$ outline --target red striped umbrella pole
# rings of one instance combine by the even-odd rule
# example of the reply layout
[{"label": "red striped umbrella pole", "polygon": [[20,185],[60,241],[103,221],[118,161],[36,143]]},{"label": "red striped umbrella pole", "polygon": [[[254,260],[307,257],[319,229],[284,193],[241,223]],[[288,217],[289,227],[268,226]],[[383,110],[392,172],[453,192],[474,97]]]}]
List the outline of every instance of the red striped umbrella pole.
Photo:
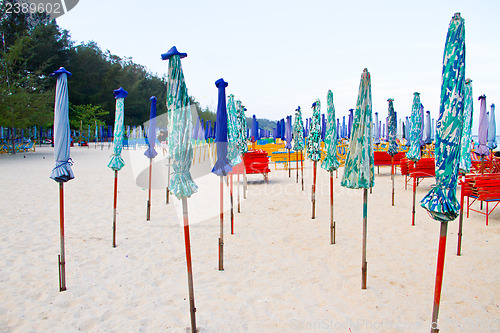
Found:
[{"label": "red striped umbrella pole", "polygon": [[464,198],[463,187],[462,185],[461,192],[460,206],[459,225],[458,236],[457,255],[460,256],[461,254],[462,234],[463,222],[463,212]]},{"label": "red striped umbrella pole", "polygon": [[335,244],[335,225],[334,216],[333,197],[333,193],[334,189],[333,184],[333,171],[330,171],[330,207],[331,217],[330,222],[331,240],[331,244]]},{"label": "red striped umbrella pole", "polygon": [[302,191],[304,191],[304,185],[303,170],[303,153],[301,149],[301,157],[300,155],[301,161],[301,175],[302,187]]},{"label": "red striped umbrella pole", "polygon": [[290,149],[288,149],[288,164],[289,178],[291,178],[291,164],[290,153]]},{"label": "red striped umbrella pole", "polygon": [[391,172],[392,190],[392,206],[394,206],[394,193],[395,195],[394,188],[394,156],[391,156]]},{"label": "red striped umbrella pole", "polygon": [[316,183],[316,177],[317,161],[314,161],[313,168],[313,176],[312,195],[312,219],[315,219],[315,203],[316,197],[315,199]]},{"label": "red striped umbrella pole", "polygon": [[116,220],[117,200],[117,180],[118,172],[119,171],[115,170],[114,179],[114,192],[113,211],[113,247],[116,247]]},{"label": "red striped umbrella pole", "polygon": [[234,234],[234,218],[233,199],[233,175],[234,174],[230,173],[230,194],[231,212],[231,234]]},{"label": "red striped umbrella pole", "polygon": [[184,228],[185,244],[186,260],[187,264],[188,284],[190,305],[191,327],[191,332],[197,332],[196,325],[195,311],[196,312],[194,297],[194,289],[193,282],[192,265],[191,254],[189,225],[187,205],[187,198],[183,196],[182,200],[183,212]]},{"label": "red striped umbrella pole", "polygon": [[219,271],[220,271],[224,270],[223,265],[223,244],[224,246],[223,239],[223,188],[223,176],[220,176],[220,227],[219,248]]},{"label": "red striped umbrella pole", "polygon": [[63,184],[65,183],[59,182],[59,192],[60,214],[60,237],[61,253],[58,257],[59,267],[59,285],[60,291],[66,291],[65,270],[65,257],[64,234],[64,197]]},{"label": "red striped umbrella pole", "polygon": [[237,208],[237,212],[240,213],[240,174],[238,171],[237,176],[237,202],[238,200]]},{"label": "red striped umbrella pole", "polygon": [[431,333],[435,333],[439,332],[437,323],[440,303],[444,265],[445,254],[447,231],[447,222],[441,222],[440,235],[438,253],[436,274],[434,299],[432,319],[431,328]]},{"label": "red striped umbrella pole", "polygon": [[149,174],[149,189],[147,205],[147,221],[150,221],[150,216],[151,198],[151,186],[152,168],[152,160],[150,157]]},{"label": "red striped umbrella pole", "polygon": [[298,155],[298,151],[296,151],[296,182],[298,185],[298,180],[299,176],[297,175],[299,175],[298,170],[298,159],[299,161]]}]

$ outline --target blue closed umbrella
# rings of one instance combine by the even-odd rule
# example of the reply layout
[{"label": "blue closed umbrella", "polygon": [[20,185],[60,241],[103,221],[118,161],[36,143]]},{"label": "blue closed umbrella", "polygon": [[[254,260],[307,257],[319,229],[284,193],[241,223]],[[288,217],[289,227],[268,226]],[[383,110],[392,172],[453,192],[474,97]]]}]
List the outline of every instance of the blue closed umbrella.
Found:
[{"label": "blue closed umbrella", "polygon": [[287,116],[286,118],[285,131],[285,141],[286,139],[285,149],[288,149],[288,161],[289,179],[291,176],[291,165],[290,156],[291,158],[290,150],[292,147],[292,143],[291,145],[292,139],[292,116]]},{"label": "blue closed umbrella", "polygon": [[423,140],[424,144],[429,144],[432,142],[431,137],[431,120],[430,111],[426,111],[426,114],[424,124],[424,135]]},{"label": "blue closed umbrella", "polygon": [[[254,114],[252,118],[251,135],[251,142],[255,143],[258,139],[258,125],[257,120],[255,115]],[[283,132],[282,137],[284,134]]]},{"label": "blue closed umbrella", "polygon": [[322,114],[321,117],[321,141],[325,142],[326,125],[325,114]]},{"label": "blue closed umbrella", "polygon": [[352,130],[353,122],[353,109],[349,109],[348,124],[348,138],[350,138]]},{"label": "blue closed umbrella", "polygon": [[60,291],[66,290],[65,275],[65,261],[64,238],[64,209],[63,200],[64,196],[63,187],[64,183],[74,178],[73,172],[71,168],[72,162],[70,155],[70,146],[71,136],[69,122],[69,105],[68,94],[67,77],[73,75],[62,67],[49,76],[57,78],[55,97],[54,116],[54,152],[56,165],[52,170],[50,178],[59,183],[60,209],[60,231],[61,253],[59,256],[59,287]]},{"label": "blue closed umbrella", "polygon": [[151,220],[150,219],[151,195],[151,190],[152,168],[152,159],[156,157],[157,153],[155,149],[156,133],[156,97],[152,96],[150,99],[151,103],[150,112],[150,116],[148,132],[148,147],[144,154],[144,155],[150,159],[149,172],[149,185],[147,207],[147,221]]},{"label": "blue closed umbrella", "polygon": [[497,148],[496,135],[496,130],[495,109],[495,105],[491,104],[490,114],[489,121],[487,140],[487,145],[490,150],[493,150]]},{"label": "blue closed umbrella", "polygon": [[217,147],[217,160],[212,170],[212,172],[218,176],[226,176],[232,170],[232,166],[227,156],[228,148],[227,115],[225,88],[229,85],[221,78],[214,83],[218,89],[218,103],[216,119],[215,140]]}]

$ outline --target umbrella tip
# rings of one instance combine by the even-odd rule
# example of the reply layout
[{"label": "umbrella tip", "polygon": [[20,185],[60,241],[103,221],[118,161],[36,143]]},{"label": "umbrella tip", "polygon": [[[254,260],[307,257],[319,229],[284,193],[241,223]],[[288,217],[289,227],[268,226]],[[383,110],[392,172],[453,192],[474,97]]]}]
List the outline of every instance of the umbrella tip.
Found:
[{"label": "umbrella tip", "polygon": [[113,96],[114,94],[115,99],[122,98],[123,98],[127,97],[128,93],[129,92],[125,91],[121,86],[120,88],[113,91]]},{"label": "umbrella tip", "polygon": [[181,59],[187,57],[187,53],[182,53],[177,50],[176,46],[173,46],[169,51],[161,55],[162,60],[166,60],[175,55],[179,55]]},{"label": "umbrella tip", "polygon": [[[391,102],[395,101],[394,100],[393,98],[390,98],[386,101]],[[351,108],[351,110],[352,110],[352,109]]]},{"label": "umbrella tip", "polygon": [[221,78],[216,81],[215,82],[216,87],[220,87],[218,86],[223,85],[223,87],[227,87],[228,85],[228,83],[223,80],[225,79]]},{"label": "umbrella tip", "polygon": [[486,95],[484,94],[480,96],[479,96],[478,100],[485,99],[486,99]]},{"label": "umbrella tip", "polygon": [[48,75],[51,77],[54,77],[59,76],[59,75],[64,73],[68,75],[66,76],[71,76],[72,74],[63,67],[60,67],[59,69],[54,72]]},{"label": "umbrella tip", "polygon": [[461,19],[461,13],[460,12],[456,12],[453,17],[453,19]]},{"label": "umbrella tip", "polygon": [[150,99],[151,101],[155,101],[158,99],[154,96],[151,96]]},{"label": "umbrella tip", "polygon": [[472,79],[468,78],[465,80],[466,85],[467,84],[468,84],[472,83]]}]

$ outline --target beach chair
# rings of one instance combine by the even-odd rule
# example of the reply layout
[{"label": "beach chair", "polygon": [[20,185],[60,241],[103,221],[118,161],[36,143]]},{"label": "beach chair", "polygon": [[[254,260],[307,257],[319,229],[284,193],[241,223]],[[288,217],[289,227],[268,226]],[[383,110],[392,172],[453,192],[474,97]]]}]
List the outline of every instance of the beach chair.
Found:
[{"label": "beach chair", "polygon": [[[463,203],[466,196],[467,198],[467,207],[466,216],[469,217],[469,211],[473,211],[485,215],[486,219],[486,227],[489,223],[489,217],[491,214],[500,203],[500,173],[490,173],[488,174],[467,174],[460,180],[461,190],[461,203]],[[471,206],[477,201],[485,204],[486,210],[471,208]],[[490,203],[495,203],[493,207],[490,209]],[[460,209],[463,213],[463,204]]]},{"label": "beach chair", "polygon": [[263,150],[250,150],[242,156],[244,161],[246,174],[263,174],[265,180],[268,184],[268,173],[272,171],[269,168],[269,159],[266,152]]}]

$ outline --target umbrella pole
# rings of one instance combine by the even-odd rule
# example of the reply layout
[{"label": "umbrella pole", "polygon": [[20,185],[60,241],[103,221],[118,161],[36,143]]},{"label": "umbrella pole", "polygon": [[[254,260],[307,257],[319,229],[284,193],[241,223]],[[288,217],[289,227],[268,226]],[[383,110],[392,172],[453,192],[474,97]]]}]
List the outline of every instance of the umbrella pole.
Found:
[{"label": "umbrella pole", "polygon": [[394,206],[394,193],[395,195],[394,188],[394,156],[391,156],[391,172],[392,190],[392,206]]},{"label": "umbrella pole", "polygon": [[196,322],[195,313],[196,311],[194,299],[194,292],[193,279],[192,268],[191,255],[190,238],[189,225],[187,205],[187,197],[182,197],[183,214],[184,226],[185,246],[188,280],[189,296],[190,304],[191,326],[191,332],[197,332],[196,326]]},{"label": "umbrella pole", "polygon": [[230,177],[230,194],[231,212],[231,234],[234,234],[234,217],[233,198],[233,175],[231,172]]},{"label": "umbrella pole", "polygon": [[223,216],[223,176],[220,176],[220,227],[219,248],[219,271],[225,270],[223,268]]},{"label": "umbrella pole", "polygon": [[361,289],[366,289],[367,279],[367,267],[366,254],[367,232],[367,204],[368,190],[365,188],[363,191],[363,233],[362,256],[362,282]]},{"label": "umbrella pole", "polygon": [[58,257],[59,267],[59,284],[60,292],[66,290],[65,271],[65,258],[64,235],[64,197],[63,184],[62,181],[59,185],[59,191],[60,213],[60,237],[61,253]]},{"label": "umbrella pole", "polygon": [[314,161],[313,168],[313,175],[312,194],[312,219],[315,219],[315,199],[316,181],[316,175],[317,161]]},{"label": "umbrella pole", "polygon": [[240,213],[240,174],[238,171],[237,176],[237,199],[238,203],[237,208],[237,212]]},{"label": "umbrella pole", "polygon": [[437,323],[439,311],[441,292],[443,275],[446,243],[447,231],[448,222],[441,222],[440,235],[438,253],[435,286],[434,301],[431,328],[431,333],[436,333],[440,331],[437,327]]},{"label": "umbrella pole", "polygon": [[113,247],[116,247],[116,219],[117,199],[117,182],[118,172],[119,171],[115,170],[114,177],[114,192],[113,211]]},{"label": "umbrella pole", "polygon": [[169,192],[170,176],[170,166],[171,160],[169,157],[168,162],[168,175],[167,179],[166,194],[166,204],[170,203],[169,202]]},{"label": "umbrella pole", "polygon": [[299,175],[298,168],[298,151],[296,151],[296,183],[298,184]]},{"label": "umbrella pole", "polygon": [[246,167],[244,163],[243,168],[243,173],[244,171],[243,175],[244,179],[243,190],[243,199],[246,199],[247,184],[247,180]]},{"label": "umbrella pole", "polygon": [[147,221],[150,221],[150,216],[151,198],[151,186],[152,168],[152,160],[150,157],[149,174],[149,189],[148,193],[147,210]]},{"label": "umbrella pole", "polygon": [[460,256],[461,254],[462,235],[463,219],[463,211],[464,199],[463,186],[462,184],[461,193],[460,209],[459,222],[458,239],[457,252],[457,256]]},{"label": "umbrella pole", "polygon": [[303,153],[301,149],[301,157],[300,155],[301,161],[301,177],[302,187],[302,191],[304,191],[304,184],[303,169]]},{"label": "umbrella pole", "polygon": [[415,226],[415,212],[416,196],[417,178],[415,177],[413,177],[413,200],[412,217],[412,226]]},{"label": "umbrella pole", "polygon": [[330,209],[331,217],[330,222],[331,244],[335,244],[335,224],[334,217],[333,198],[333,190],[334,192],[333,183],[333,171],[330,171]]},{"label": "umbrella pole", "polygon": [[291,178],[291,164],[290,153],[290,149],[288,149],[288,164],[289,178]]}]

